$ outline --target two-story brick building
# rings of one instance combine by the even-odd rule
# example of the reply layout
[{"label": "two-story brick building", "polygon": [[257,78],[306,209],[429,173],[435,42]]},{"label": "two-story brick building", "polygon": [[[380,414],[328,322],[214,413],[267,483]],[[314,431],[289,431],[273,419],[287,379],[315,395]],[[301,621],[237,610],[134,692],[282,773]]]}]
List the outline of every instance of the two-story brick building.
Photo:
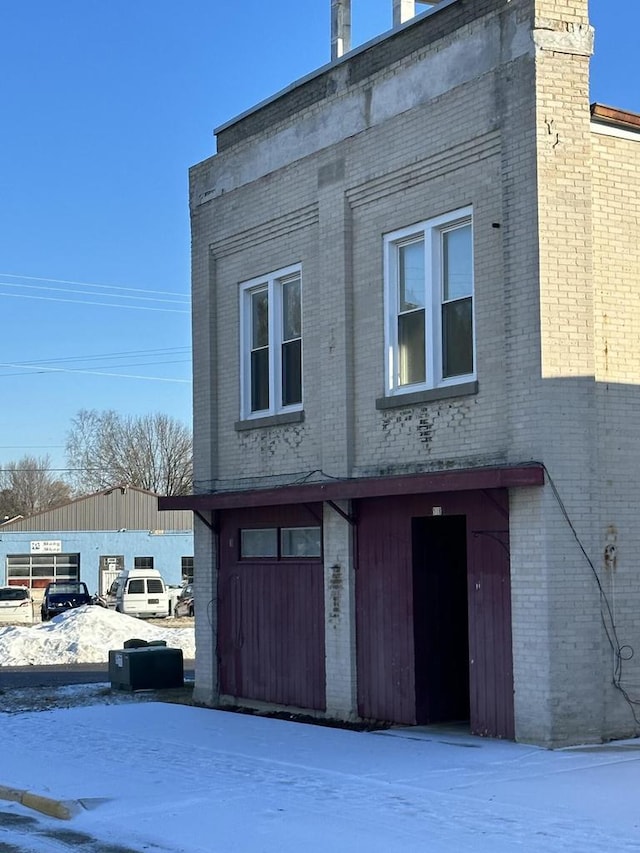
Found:
[{"label": "two-story brick building", "polygon": [[218,153],[190,170],[193,247],[195,496],[161,499],[161,507],[195,510],[197,618],[196,695],[204,702],[296,708],[343,719],[366,718],[410,724],[469,719],[472,732],[552,745],[636,734],[640,671],[632,652],[640,646],[640,536],[637,515],[640,291],[638,286],[640,157],[640,116],[589,104],[589,63],[594,40],[586,0],[442,0],[413,18],[414,2],[394,0],[396,28],[357,50],[348,50],[349,0],[334,0],[332,63],[216,130]]}]

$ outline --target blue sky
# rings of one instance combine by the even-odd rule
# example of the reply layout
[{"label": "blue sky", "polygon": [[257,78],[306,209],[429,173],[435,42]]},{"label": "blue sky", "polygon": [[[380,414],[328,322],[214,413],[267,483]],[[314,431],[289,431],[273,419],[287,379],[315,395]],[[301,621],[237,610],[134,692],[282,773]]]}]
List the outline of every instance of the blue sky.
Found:
[{"label": "blue sky", "polygon": [[[190,425],[191,417],[187,167],[214,153],[213,129],[330,60],[330,0],[232,3],[228,0],[92,0],[2,0],[0,15],[0,115],[2,119],[0,181],[0,466],[27,454],[51,457],[54,468],[64,468],[66,433],[80,408],[115,409],[128,416],[163,411]],[[637,55],[640,3],[636,0],[591,0],[591,17],[596,30],[596,55],[592,63],[592,100],[640,112]],[[392,0],[353,0],[353,41],[354,47],[390,28]]]}]

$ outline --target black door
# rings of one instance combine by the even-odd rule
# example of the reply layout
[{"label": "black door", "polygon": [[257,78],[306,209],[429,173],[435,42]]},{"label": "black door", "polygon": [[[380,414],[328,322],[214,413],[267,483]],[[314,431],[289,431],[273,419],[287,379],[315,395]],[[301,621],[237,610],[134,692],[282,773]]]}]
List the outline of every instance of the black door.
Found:
[{"label": "black door", "polygon": [[416,704],[416,723],[421,724],[465,720],[469,720],[469,674],[467,577],[466,516],[440,516],[412,519],[413,596]]}]

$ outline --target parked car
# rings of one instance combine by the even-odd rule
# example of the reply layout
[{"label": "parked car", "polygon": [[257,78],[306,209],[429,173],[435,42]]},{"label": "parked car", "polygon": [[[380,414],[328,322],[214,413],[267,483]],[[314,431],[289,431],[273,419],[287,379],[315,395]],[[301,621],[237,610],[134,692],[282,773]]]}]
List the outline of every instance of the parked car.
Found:
[{"label": "parked car", "polygon": [[192,617],[194,616],[194,601],[193,584],[187,584],[183,589],[176,601],[173,612],[174,616],[177,617],[187,616]]},{"label": "parked car", "polygon": [[17,623],[32,624],[34,615],[33,604],[30,590],[27,586],[4,586],[0,588],[0,623]]},{"label": "parked car", "polygon": [[53,582],[48,584],[45,591],[41,607],[41,617],[43,622],[48,620],[62,612],[88,604],[92,604],[92,598],[88,591],[86,584],[82,582],[69,581],[67,582]]},{"label": "parked car", "polygon": [[129,569],[120,573],[107,592],[106,601],[108,607],[124,614],[140,618],[163,618],[169,616],[169,594],[160,572],[154,569]]},{"label": "parked car", "polygon": [[178,585],[174,584],[167,584],[167,590],[169,598],[169,616],[175,615],[174,612],[176,602],[181,594],[185,585],[183,584]]}]

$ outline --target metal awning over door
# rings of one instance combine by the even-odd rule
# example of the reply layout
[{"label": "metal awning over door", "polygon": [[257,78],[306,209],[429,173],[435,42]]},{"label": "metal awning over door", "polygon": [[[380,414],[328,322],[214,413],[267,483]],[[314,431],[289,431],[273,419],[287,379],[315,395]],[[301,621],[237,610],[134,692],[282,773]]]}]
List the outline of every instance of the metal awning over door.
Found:
[{"label": "metal awning over door", "polygon": [[461,469],[379,477],[357,477],[346,479],[330,479],[298,485],[286,485],[274,488],[221,491],[199,494],[162,496],[158,498],[158,507],[160,511],[177,510],[191,510],[197,512],[205,512],[225,509],[283,505],[307,504],[321,501],[358,499],[385,496],[394,496],[477,490],[537,486],[544,485],[544,468],[539,462],[520,465],[511,465]]}]

